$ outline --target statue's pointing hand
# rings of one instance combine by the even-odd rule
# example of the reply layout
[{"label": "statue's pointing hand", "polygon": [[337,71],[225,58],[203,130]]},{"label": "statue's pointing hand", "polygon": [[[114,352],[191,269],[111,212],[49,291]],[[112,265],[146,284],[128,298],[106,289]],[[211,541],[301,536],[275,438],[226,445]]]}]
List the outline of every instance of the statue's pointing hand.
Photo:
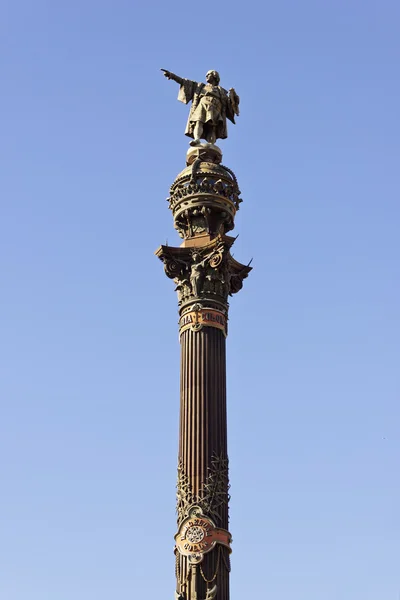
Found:
[{"label": "statue's pointing hand", "polygon": [[205,139],[208,144],[214,145],[217,139],[227,139],[227,118],[235,124],[235,115],[239,115],[239,97],[233,88],[228,91],[220,86],[220,77],[218,71],[208,71],[206,75],[207,84],[183,78],[166,69],[161,69],[164,77],[177,83],[180,87],[178,100],[186,104],[192,102],[186,128],[185,134],[194,140],[189,143],[193,146],[201,145],[201,139]]}]

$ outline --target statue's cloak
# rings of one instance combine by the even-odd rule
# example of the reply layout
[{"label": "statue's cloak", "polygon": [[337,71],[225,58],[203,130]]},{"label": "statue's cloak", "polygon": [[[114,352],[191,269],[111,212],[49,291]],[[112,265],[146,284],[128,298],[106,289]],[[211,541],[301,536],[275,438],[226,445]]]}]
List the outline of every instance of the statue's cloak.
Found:
[{"label": "statue's cloak", "polygon": [[[213,96],[207,95],[207,88],[205,84],[185,79],[183,79],[179,89],[178,100],[186,104],[192,101],[192,105],[190,111],[185,131],[185,135],[192,138],[195,126],[198,121],[203,122],[203,135],[202,137],[206,139],[208,128],[213,125],[216,129],[216,137],[220,139],[227,139],[227,117],[231,122],[235,123],[233,106],[227,91],[218,85],[213,88]],[[209,97],[218,99],[215,103],[218,107],[211,106],[211,112],[209,106]]]}]

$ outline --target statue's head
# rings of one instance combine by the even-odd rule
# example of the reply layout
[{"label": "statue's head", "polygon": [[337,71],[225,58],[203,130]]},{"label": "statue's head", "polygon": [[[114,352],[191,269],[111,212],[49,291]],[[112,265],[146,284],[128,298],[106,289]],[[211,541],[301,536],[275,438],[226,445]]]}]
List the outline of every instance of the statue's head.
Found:
[{"label": "statue's head", "polygon": [[214,70],[209,70],[206,75],[206,79],[208,83],[214,83],[217,85],[219,85],[220,80],[220,76],[218,72]]}]

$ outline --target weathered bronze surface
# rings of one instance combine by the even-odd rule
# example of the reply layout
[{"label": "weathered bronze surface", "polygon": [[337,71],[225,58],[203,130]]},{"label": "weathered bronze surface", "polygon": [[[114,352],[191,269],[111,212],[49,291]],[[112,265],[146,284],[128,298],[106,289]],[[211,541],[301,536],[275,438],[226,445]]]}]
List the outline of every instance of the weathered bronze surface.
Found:
[{"label": "weathered bronze surface", "polygon": [[161,69],[165,77],[174,81],[180,85],[178,100],[186,104],[192,101],[190,112],[185,132],[186,135],[194,139],[192,145],[200,145],[200,140],[204,139],[214,145],[217,139],[227,139],[227,118],[235,124],[235,115],[239,116],[239,106],[240,98],[232,87],[229,92],[219,85],[220,79],[219,72],[211,70],[206,73],[206,84],[182,78],[167,70]]},{"label": "weathered bronze surface", "polygon": [[[219,76],[214,71],[207,74],[207,85],[184,80],[165,70],[165,75],[181,84],[180,100],[193,102],[186,133],[197,142],[187,153],[186,166],[171,186],[168,201],[176,229],[183,240],[180,247],[161,245],[155,253],[163,263],[166,275],[174,281],[178,298],[181,353],[179,446],[177,494],[177,517],[178,531],[175,537],[176,573],[176,600],[229,600],[230,542],[228,511],[229,495],[226,402],[226,343],[228,316],[228,298],[239,291],[251,270],[250,264],[241,264],[232,257],[231,250],[235,238],[226,234],[234,228],[234,219],[242,201],[236,177],[232,170],[222,164],[222,151],[214,144],[216,137],[226,137],[226,119],[238,114],[238,97],[232,90],[228,93],[219,86]],[[202,136],[210,143],[200,143]]]},{"label": "weathered bronze surface", "polygon": [[[169,206],[174,216],[175,226],[181,238],[188,239],[202,233],[214,236],[220,233],[226,233],[234,228],[234,219],[242,201],[237,181],[233,172],[228,168],[205,159],[199,147],[199,157],[178,175],[170,189]],[[207,153],[207,148],[203,151]]]},{"label": "weathered bronze surface", "polygon": [[156,251],[156,255],[164,262],[164,269],[167,276],[175,281],[181,316],[190,308],[197,304],[201,307],[221,309],[223,313],[227,313],[227,306],[228,296],[238,292],[242,287],[243,281],[251,270],[251,266],[241,264],[233,258],[229,251],[235,239],[229,236],[219,235],[209,242],[208,240],[201,246],[175,248],[168,246],[162,246]]}]

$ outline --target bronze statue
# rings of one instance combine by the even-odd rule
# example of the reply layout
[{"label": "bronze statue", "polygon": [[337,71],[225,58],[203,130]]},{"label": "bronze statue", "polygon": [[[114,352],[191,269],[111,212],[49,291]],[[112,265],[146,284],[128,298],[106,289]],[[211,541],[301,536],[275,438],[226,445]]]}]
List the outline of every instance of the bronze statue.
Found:
[{"label": "bronze statue", "polygon": [[192,101],[190,112],[185,132],[186,136],[194,138],[190,145],[195,146],[199,145],[201,138],[214,145],[217,139],[227,139],[227,118],[235,124],[235,115],[239,115],[239,97],[233,88],[228,91],[219,85],[220,77],[217,71],[212,70],[207,72],[206,77],[207,84],[197,82],[182,78],[165,69],[161,69],[165,77],[175,81],[181,86],[177,99],[186,104]]},{"label": "bronze statue", "polygon": [[192,289],[192,293],[197,297],[201,294],[204,278],[204,268],[208,258],[207,256],[204,260],[201,260],[201,256],[198,252],[193,252],[192,256],[193,262],[191,266],[190,281]]}]

